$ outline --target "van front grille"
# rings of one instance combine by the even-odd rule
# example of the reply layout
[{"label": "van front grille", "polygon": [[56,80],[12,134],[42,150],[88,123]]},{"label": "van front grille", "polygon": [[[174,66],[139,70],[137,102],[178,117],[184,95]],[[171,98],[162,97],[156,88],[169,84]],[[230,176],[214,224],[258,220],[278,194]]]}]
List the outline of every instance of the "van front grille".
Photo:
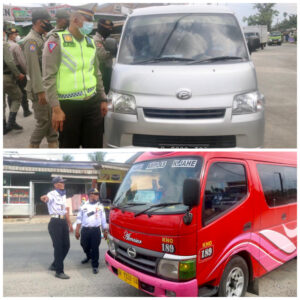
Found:
[{"label": "van front grille", "polygon": [[144,108],[144,115],[149,118],[153,118],[174,119],[202,119],[219,118],[223,118],[225,114],[225,109],[221,109],[199,110],[172,110],[158,109],[154,109]]},{"label": "van front grille", "polygon": [[231,135],[229,136],[164,136],[150,135],[146,135],[135,134],[133,137],[133,146],[146,147],[171,148],[229,148],[236,147],[236,136]]}]

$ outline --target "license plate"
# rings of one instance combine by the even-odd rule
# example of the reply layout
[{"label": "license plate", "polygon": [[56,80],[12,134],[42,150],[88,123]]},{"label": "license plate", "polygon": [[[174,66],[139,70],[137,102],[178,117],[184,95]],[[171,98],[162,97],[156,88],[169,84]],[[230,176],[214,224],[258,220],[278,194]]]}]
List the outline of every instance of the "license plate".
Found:
[{"label": "license plate", "polygon": [[139,289],[139,285],[138,278],[120,269],[118,269],[118,277],[125,282],[129,284],[138,289]]}]

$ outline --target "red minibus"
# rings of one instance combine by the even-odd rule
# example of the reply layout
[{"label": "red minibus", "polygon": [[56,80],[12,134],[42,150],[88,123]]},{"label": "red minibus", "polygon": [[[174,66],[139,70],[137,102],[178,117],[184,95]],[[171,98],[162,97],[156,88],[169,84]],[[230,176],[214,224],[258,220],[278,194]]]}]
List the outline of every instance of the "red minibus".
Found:
[{"label": "red minibus", "polygon": [[180,152],[151,152],[142,154],[128,172],[117,193],[110,213],[109,249],[105,256],[107,267],[123,281],[149,294],[156,296],[243,296],[247,291],[258,295],[258,278],[297,256],[297,152]]}]

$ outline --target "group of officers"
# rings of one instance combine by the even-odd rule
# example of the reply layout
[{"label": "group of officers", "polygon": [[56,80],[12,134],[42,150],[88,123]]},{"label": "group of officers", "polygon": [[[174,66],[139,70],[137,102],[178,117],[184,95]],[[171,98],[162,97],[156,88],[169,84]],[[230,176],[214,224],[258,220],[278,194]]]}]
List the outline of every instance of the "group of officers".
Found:
[{"label": "group of officers", "polygon": [[[46,8],[39,8],[32,11],[32,27],[30,31],[24,38],[20,38],[16,29],[12,28],[4,30],[3,52],[4,56],[3,96],[4,118],[3,122],[4,134],[12,130],[22,130],[21,126],[15,120],[21,103],[23,108],[25,117],[33,113],[28,108],[28,99],[32,100],[32,106],[36,122],[31,135],[29,148],[38,148],[45,137],[49,148],[103,148],[104,117],[107,113],[107,94],[109,90],[112,67],[112,61],[117,51],[117,41],[109,37],[113,29],[113,24],[110,20],[100,19],[97,24],[96,35],[90,36],[94,27],[94,8],[74,7],[70,9],[59,9],[56,14],[56,28],[51,27],[51,17]],[[6,105],[5,94],[8,94],[9,115],[6,123],[5,111]]]},{"label": "group of officers", "polygon": [[[65,180],[60,177],[55,177],[52,181],[54,189],[46,195],[41,196],[41,201],[47,204],[49,214],[51,218],[48,226],[48,230],[53,243],[54,253],[54,259],[48,269],[55,272],[55,277],[62,279],[69,279],[70,277],[64,273],[64,260],[67,255],[70,248],[70,241],[69,232],[73,232],[73,226],[70,220],[69,209],[66,205],[66,201]],[[89,199],[81,207],[77,215],[75,236],[77,240],[80,238],[80,243],[86,256],[80,263],[85,264],[91,260],[92,269],[94,274],[98,274],[99,260],[99,247],[102,239],[100,227],[102,227],[104,238],[107,239],[108,230],[108,226],[103,205],[99,201],[99,191],[95,188],[91,188],[88,192]]]}]

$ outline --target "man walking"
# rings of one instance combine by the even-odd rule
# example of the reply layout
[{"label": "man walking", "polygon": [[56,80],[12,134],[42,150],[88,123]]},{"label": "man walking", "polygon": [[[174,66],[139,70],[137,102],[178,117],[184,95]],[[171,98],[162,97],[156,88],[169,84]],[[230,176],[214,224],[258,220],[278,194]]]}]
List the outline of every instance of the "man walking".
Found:
[{"label": "man walking", "polygon": [[99,248],[101,241],[101,237],[100,224],[104,232],[104,238],[107,239],[107,229],[108,227],[103,206],[99,202],[99,192],[96,188],[91,188],[88,192],[89,201],[84,204],[81,208],[77,216],[76,239],[79,239],[80,235],[80,228],[81,230],[81,245],[86,255],[86,259],[82,260],[82,264],[87,263],[91,258],[91,262],[94,274],[98,274],[99,260]]},{"label": "man walking", "polygon": [[60,131],[59,138],[59,144],[60,148],[102,148],[101,128],[102,118],[107,114],[107,100],[103,85],[101,74],[99,70],[98,61],[96,54],[96,48],[93,40],[87,35],[93,30],[93,19],[94,13],[92,10],[81,7],[77,7],[71,14],[69,28],[64,31],[59,31],[52,34],[46,43],[43,53],[43,81],[46,91],[47,98],[52,108],[52,125],[55,130]]},{"label": "man walking", "polygon": [[49,31],[53,28],[50,22],[51,17],[45,8],[37,8],[32,13],[32,19],[33,27],[24,39],[22,43],[22,48],[25,56],[27,68],[27,72],[29,79],[27,83],[26,89],[28,93],[28,97],[32,100],[33,104],[34,116],[36,120],[36,125],[30,140],[30,148],[39,148],[40,144],[44,137],[46,137],[48,142],[48,148],[57,148],[58,144],[58,135],[51,125],[51,109],[46,99],[45,90],[42,83],[42,52],[44,45],[44,41],[42,35]]},{"label": "man walking", "polygon": [[45,196],[41,196],[41,201],[47,203],[49,215],[52,216],[48,225],[48,230],[53,243],[54,251],[54,259],[53,263],[49,267],[50,270],[56,271],[55,277],[62,279],[69,279],[70,277],[64,273],[64,266],[63,262],[68,252],[70,247],[70,243],[69,232],[73,232],[73,228],[69,216],[69,210],[66,206],[66,196],[64,179],[60,177],[55,177],[52,181],[54,186],[54,190],[50,192]]},{"label": "man walking", "polygon": [[[20,46],[17,42],[20,38],[19,33],[15,28],[9,28],[6,32],[8,37],[8,41],[12,55],[13,55],[14,61],[19,71],[25,76],[26,74],[26,61],[24,55]],[[22,93],[22,98],[21,105],[23,109],[23,113],[24,117],[29,117],[32,113],[29,109],[27,95],[25,88],[27,81],[26,76],[23,81],[18,81],[17,83]],[[11,107],[11,103],[13,99],[9,98],[7,99]]]}]

